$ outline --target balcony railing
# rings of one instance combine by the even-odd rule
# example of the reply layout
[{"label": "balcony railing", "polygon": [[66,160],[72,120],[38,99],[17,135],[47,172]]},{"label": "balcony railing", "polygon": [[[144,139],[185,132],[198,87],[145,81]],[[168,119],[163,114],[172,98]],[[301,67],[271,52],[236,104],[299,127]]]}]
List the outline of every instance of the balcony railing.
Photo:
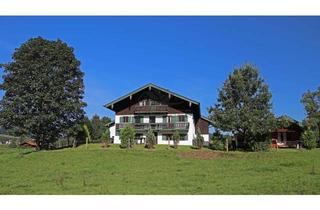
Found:
[{"label": "balcony railing", "polygon": [[166,105],[147,105],[145,106],[135,106],[135,113],[167,113],[168,111],[168,106]]},{"label": "balcony railing", "polygon": [[149,129],[158,131],[163,130],[188,130],[189,128],[189,123],[187,122],[179,122],[177,123],[124,123],[116,124],[116,129],[118,130],[123,128],[127,125],[131,125],[137,130],[149,130]]}]

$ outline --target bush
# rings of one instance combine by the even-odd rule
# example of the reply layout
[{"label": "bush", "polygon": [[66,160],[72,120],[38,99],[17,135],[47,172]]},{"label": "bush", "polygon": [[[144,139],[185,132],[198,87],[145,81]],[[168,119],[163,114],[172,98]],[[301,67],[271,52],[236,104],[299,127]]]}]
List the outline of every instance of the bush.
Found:
[{"label": "bush", "polygon": [[155,144],[156,144],[156,138],[152,130],[150,129],[149,129],[147,134],[146,137],[146,143],[145,147],[149,149],[153,149]]},{"label": "bush", "polygon": [[266,151],[270,149],[271,147],[271,136],[268,134],[262,134],[258,133],[254,134],[252,133],[248,133],[247,137],[246,135],[246,140],[247,140],[244,145],[244,149],[250,151]]},{"label": "bush", "polygon": [[196,133],[196,135],[194,139],[193,140],[193,147],[197,149],[201,149],[202,148],[204,143],[204,139],[202,135],[201,137],[201,134],[199,128]]},{"label": "bush", "polygon": [[120,147],[123,148],[132,148],[134,144],[135,133],[135,129],[130,125],[126,125],[123,129],[120,130],[120,137],[121,143]]},{"label": "bush", "polygon": [[213,135],[209,143],[209,148],[213,150],[215,150],[224,151],[225,149],[225,140],[222,134],[217,130],[213,133]]},{"label": "bush", "polygon": [[224,151],[225,149],[225,144],[223,139],[217,139],[213,138],[210,142],[209,144],[209,148],[213,150],[215,150]]},{"label": "bush", "polygon": [[307,149],[312,149],[316,148],[317,144],[317,137],[316,133],[309,128],[302,134],[302,139],[304,147]]},{"label": "bush", "polygon": [[178,130],[176,130],[173,135],[174,148],[177,149],[178,147],[178,146],[180,139],[180,135]]},{"label": "bush", "polygon": [[262,141],[264,142],[255,142],[254,141],[252,150],[255,151],[268,151],[270,148],[270,142],[266,141]]}]

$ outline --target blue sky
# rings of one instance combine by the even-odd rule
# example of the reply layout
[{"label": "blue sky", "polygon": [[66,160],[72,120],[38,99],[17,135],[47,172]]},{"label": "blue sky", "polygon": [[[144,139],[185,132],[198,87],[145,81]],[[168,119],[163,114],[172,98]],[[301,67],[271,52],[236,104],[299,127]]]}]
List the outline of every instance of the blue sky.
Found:
[{"label": "blue sky", "polygon": [[90,116],[96,113],[102,116],[114,117],[114,114],[103,107],[104,104],[148,83],[153,83],[200,102],[203,115],[208,116],[207,108],[215,103],[217,99],[217,91],[234,68],[246,62],[255,63],[272,92],[273,110],[276,115],[286,114],[298,120],[302,120],[305,116],[304,108],[300,101],[302,95],[307,89],[314,90],[320,85],[320,17],[0,17],[1,32],[0,37],[0,63],[11,61],[12,52],[29,38],[39,36],[53,40],[60,38],[74,48],[77,57],[81,62],[81,68],[85,73],[85,99],[87,103],[86,112]]}]

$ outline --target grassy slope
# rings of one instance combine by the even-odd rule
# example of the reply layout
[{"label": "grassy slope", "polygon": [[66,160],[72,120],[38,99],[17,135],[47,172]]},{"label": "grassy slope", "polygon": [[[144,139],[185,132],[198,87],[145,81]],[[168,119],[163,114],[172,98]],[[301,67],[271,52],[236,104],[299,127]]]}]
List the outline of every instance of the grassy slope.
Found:
[{"label": "grassy slope", "polygon": [[[120,149],[115,145],[107,149],[100,148],[100,145],[90,145],[88,151],[83,147],[75,149],[66,149],[54,151],[44,151],[25,154],[26,150],[18,149],[9,149],[5,147],[0,147],[0,194],[320,194],[320,150],[305,151],[293,150],[284,150],[256,153],[231,152],[221,157],[211,160],[205,160],[181,157],[181,153],[192,150],[188,147],[181,147],[177,150],[167,150],[165,146],[157,146],[156,150],[148,150],[138,147],[132,150]],[[316,174],[311,174],[314,161]]]}]

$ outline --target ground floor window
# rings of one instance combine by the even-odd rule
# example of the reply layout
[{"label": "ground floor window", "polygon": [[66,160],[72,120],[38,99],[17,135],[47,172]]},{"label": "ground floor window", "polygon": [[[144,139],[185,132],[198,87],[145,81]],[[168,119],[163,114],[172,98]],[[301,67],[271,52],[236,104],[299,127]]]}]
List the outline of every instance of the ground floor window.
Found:
[{"label": "ground floor window", "polygon": [[181,141],[188,140],[188,135],[186,134],[180,134],[180,139]]},{"label": "ground floor window", "polygon": [[135,137],[136,144],[144,144],[145,143],[145,139],[143,135],[141,134],[136,134]]},{"label": "ground floor window", "polygon": [[[162,140],[166,141],[171,140],[173,140],[173,134],[163,134],[162,136]],[[188,135],[186,134],[180,134],[180,141],[184,141],[188,140]]]},{"label": "ground floor window", "polygon": [[166,141],[170,140],[174,140],[172,138],[172,134],[163,134],[162,136],[162,140]]}]

